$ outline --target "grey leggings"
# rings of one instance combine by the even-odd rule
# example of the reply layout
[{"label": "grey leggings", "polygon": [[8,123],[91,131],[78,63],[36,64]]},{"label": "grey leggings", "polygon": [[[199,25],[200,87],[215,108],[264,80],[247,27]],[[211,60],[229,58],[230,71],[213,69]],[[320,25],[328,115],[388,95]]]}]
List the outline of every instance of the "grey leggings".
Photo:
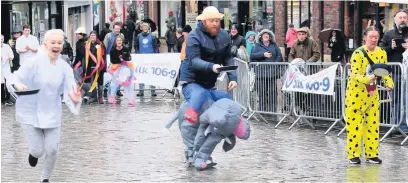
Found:
[{"label": "grey leggings", "polygon": [[42,129],[33,127],[32,125],[22,124],[22,128],[23,127],[28,139],[29,153],[36,158],[39,158],[45,154],[44,165],[42,175],[42,179],[49,179],[54,168],[57,158],[57,154],[59,145],[61,129],[60,127],[47,129]]}]

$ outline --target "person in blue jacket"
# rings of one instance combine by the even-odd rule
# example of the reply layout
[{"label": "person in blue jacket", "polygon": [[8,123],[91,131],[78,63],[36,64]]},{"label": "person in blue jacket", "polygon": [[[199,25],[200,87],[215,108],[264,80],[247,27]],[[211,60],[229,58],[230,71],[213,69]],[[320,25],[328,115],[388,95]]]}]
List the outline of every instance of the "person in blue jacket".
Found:
[{"label": "person in blue jacket", "polygon": [[[195,19],[200,21],[196,29],[190,32],[187,42],[185,63],[182,64],[180,79],[180,83],[182,87],[182,92],[189,105],[185,115],[186,120],[193,124],[196,124],[198,120],[198,112],[205,101],[207,92],[209,93],[213,100],[216,101],[222,98],[232,98],[227,92],[214,90],[215,84],[219,74],[217,69],[221,67],[221,65],[226,66],[234,65],[234,61],[231,52],[231,41],[230,37],[226,31],[220,28],[220,22],[224,15],[219,13],[218,9],[212,6],[209,6],[203,10],[202,14]],[[228,72],[229,81],[228,90],[231,90],[237,86],[237,77],[235,72]]]},{"label": "person in blue jacket", "polygon": [[245,38],[246,40],[246,50],[249,56],[251,54],[252,50],[252,49],[254,46],[256,41],[255,40],[257,33],[253,31],[248,31],[246,34]]},{"label": "person in blue jacket", "polygon": [[[282,68],[271,65],[260,65],[255,68],[255,73],[256,77],[255,86],[255,90],[257,91],[260,98],[260,110],[266,112],[275,112],[276,108],[277,98],[278,93],[276,93],[277,90],[271,88],[276,87],[276,80],[280,78],[282,73]],[[282,62],[282,56],[281,51],[275,40],[275,36],[273,32],[267,29],[264,29],[257,35],[255,40],[256,42],[251,52],[250,57],[251,62]]]},{"label": "person in blue jacket", "polygon": [[[196,29],[191,31],[187,39],[186,48],[186,57],[181,67],[180,84],[182,87],[182,92],[187,102],[187,109],[183,114],[185,119],[182,123],[180,128],[182,137],[186,147],[186,157],[191,164],[194,160],[194,156],[193,143],[199,126],[198,121],[198,113],[205,102],[209,98],[215,101],[222,98],[232,98],[226,91],[218,91],[214,89],[217,78],[219,74],[217,70],[222,65],[226,66],[233,65],[234,61],[231,52],[231,41],[228,33],[220,28],[220,22],[223,16],[215,7],[209,6],[203,10],[202,14],[196,18],[199,22]],[[228,72],[229,81],[228,90],[231,90],[237,86],[237,77],[235,72]]]},{"label": "person in blue jacket", "polygon": [[[158,38],[150,32],[151,29],[149,24],[146,22],[142,22],[140,26],[142,27],[142,32],[137,35],[134,42],[135,52],[138,54],[154,54],[159,53],[160,42]],[[145,86],[143,83],[139,83],[139,89],[140,87],[139,93],[136,95],[142,97],[144,96],[144,90]],[[157,95],[155,90],[155,86],[150,86],[151,91],[151,95],[152,97],[156,97]]]}]

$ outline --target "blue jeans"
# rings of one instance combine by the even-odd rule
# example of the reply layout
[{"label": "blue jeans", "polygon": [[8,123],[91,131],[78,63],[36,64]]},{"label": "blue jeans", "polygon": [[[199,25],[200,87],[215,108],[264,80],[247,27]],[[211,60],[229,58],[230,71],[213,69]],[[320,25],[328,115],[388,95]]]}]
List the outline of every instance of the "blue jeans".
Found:
[{"label": "blue jeans", "polygon": [[207,97],[209,97],[214,101],[224,98],[232,99],[231,95],[224,91],[215,90],[215,88],[207,89],[196,83],[190,83],[185,85],[184,85],[182,89],[182,92],[185,98],[188,103],[189,107],[191,107],[197,112],[199,111],[204,103],[207,99]]}]

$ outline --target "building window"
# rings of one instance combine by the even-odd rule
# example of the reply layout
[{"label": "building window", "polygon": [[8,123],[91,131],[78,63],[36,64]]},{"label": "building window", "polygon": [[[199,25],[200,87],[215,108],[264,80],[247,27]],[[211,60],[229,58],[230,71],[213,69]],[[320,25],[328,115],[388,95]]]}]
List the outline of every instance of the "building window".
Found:
[{"label": "building window", "polygon": [[12,7],[12,31],[18,30],[21,31],[23,25],[28,25],[30,24],[29,15],[29,7],[28,3],[23,3],[19,4],[13,4]]},{"label": "building window", "polygon": [[274,16],[273,18],[274,12],[274,2],[272,1],[254,1],[253,4],[252,20],[253,24],[253,29],[257,32],[261,31],[263,29],[267,29],[274,30]]},{"label": "building window", "polygon": [[300,15],[301,13],[300,20],[300,27],[306,27],[310,28],[311,22],[311,2],[309,1],[301,1],[300,7]]},{"label": "building window", "polygon": [[310,28],[312,21],[311,15],[312,13],[312,6],[310,1],[287,1],[287,20],[288,24],[292,23],[293,24],[295,28],[307,27]]},{"label": "building window", "polygon": [[45,33],[45,31],[49,29],[49,22],[48,24],[49,17],[48,6],[47,2],[34,2],[32,6],[32,14],[33,12],[32,21],[32,29],[31,33],[38,38],[40,43],[42,43]]},{"label": "building window", "polygon": [[300,19],[299,14],[300,12],[299,3],[300,5],[299,1],[287,1],[288,17],[287,16],[289,25],[291,23],[293,24],[295,28],[300,28]]}]

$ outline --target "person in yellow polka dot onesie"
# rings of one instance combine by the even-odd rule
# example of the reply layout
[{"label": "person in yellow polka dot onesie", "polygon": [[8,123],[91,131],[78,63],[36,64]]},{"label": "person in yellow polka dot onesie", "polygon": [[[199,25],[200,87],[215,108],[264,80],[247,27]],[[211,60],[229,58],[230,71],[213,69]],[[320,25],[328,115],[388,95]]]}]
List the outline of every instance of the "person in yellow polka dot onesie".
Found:
[{"label": "person in yellow polka dot onesie", "polygon": [[[364,146],[365,158],[367,162],[380,164],[382,160],[378,158],[379,154],[378,150],[379,142],[379,125],[380,121],[379,114],[379,97],[378,90],[375,88],[369,92],[367,87],[371,84],[375,87],[377,79],[372,73],[369,62],[361,50],[363,48],[374,63],[387,63],[387,55],[385,51],[377,45],[379,38],[379,31],[374,27],[368,27],[364,33],[365,45],[355,50],[350,60],[351,64],[351,71],[346,92],[346,117],[347,139],[347,149],[349,162],[352,164],[360,164],[361,144],[361,138],[364,138]],[[394,86],[391,76],[386,76],[381,78],[387,90],[391,90]]]}]

